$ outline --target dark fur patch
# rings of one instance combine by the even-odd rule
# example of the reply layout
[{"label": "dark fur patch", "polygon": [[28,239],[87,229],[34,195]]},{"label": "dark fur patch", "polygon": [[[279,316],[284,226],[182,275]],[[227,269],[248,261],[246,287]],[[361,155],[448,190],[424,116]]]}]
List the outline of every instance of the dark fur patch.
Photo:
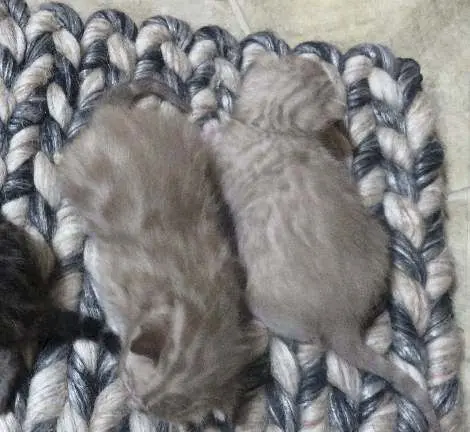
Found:
[{"label": "dark fur patch", "polygon": [[0,412],[8,408],[8,401],[13,397],[15,385],[24,367],[19,354],[21,349],[33,342],[43,342],[52,338],[58,341],[68,342],[80,338],[90,339],[100,343],[113,354],[117,354],[121,346],[118,337],[106,327],[105,323],[94,318],[88,317],[83,318],[77,312],[61,310],[56,307],[50,294],[50,285],[43,278],[33,246],[25,231],[3,218],[0,221],[0,365]]}]

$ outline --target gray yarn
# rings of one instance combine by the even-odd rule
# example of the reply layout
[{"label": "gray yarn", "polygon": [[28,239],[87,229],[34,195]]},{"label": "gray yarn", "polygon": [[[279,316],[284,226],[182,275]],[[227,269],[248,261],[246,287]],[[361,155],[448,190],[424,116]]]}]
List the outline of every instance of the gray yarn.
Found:
[{"label": "gray yarn", "polygon": [[[41,240],[45,253],[54,254],[56,259],[51,275],[64,291],[75,292],[70,279],[82,274],[81,290],[76,296],[76,306],[82,314],[104,319],[83,259],[83,240],[78,241],[66,229],[71,222],[63,216],[64,209],[35,174],[54,162],[56,153],[86,125],[96,103],[106,88],[130,79],[157,76],[164,79],[180,96],[193,104],[195,122],[200,125],[210,119],[222,119],[232,111],[237,87],[223,71],[242,71],[254,48],[279,54],[312,55],[336,67],[345,78],[351,60],[364,59],[374,68],[385,71],[396,84],[400,94],[398,105],[374,96],[368,77],[359,77],[347,85],[348,103],[347,125],[352,132],[356,114],[369,107],[376,126],[355,143],[352,173],[358,185],[366,184],[374,173],[383,173],[384,186],[379,199],[371,204],[372,211],[389,229],[394,269],[424,290],[439,283],[431,268],[446,252],[443,204],[422,215],[423,239],[416,244],[405,230],[392,224],[384,196],[389,193],[419,207],[421,198],[441,180],[444,155],[440,142],[431,134],[402,161],[386,155],[378,130],[381,126],[411,140],[409,116],[422,90],[420,67],[414,60],[397,58],[385,46],[361,44],[342,54],[335,46],[322,42],[304,42],[293,48],[270,32],[255,33],[238,42],[228,31],[216,26],[207,26],[193,32],[186,22],[167,16],[157,16],[144,21],[139,30],[126,14],[113,10],[100,11],[90,16],[84,25],[75,11],[65,4],[43,4],[38,13],[51,13],[56,28],[66,30],[72,39],[82,44],[77,65],[61,51],[52,27],[36,28],[21,59],[7,47],[0,45],[0,80],[8,91],[13,92],[19,79],[38,62],[50,55],[54,61],[45,82],[34,82],[30,92],[15,104],[6,121],[0,120],[0,163],[19,157],[11,145],[33,126],[37,126],[39,148],[7,172],[0,186],[0,206],[9,219],[25,218],[29,228]],[[135,413],[115,412],[103,394],[114,393],[116,360],[100,347],[88,342],[67,346],[51,342],[40,351],[30,376],[25,379],[15,399],[13,416],[5,430],[45,431],[62,430],[97,430],[105,420],[100,409],[114,418],[107,431],[178,431],[182,428],[154,419],[139,423]],[[303,423],[306,410],[313,406],[327,417],[331,428],[338,431],[353,431],[369,423],[393,394],[387,382],[369,374],[362,375],[359,399],[330,382],[327,356],[296,344],[273,337],[270,352],[253,364],[248,375],[250,391],[247,398],[261,389],[266,393],[263,429],[292,432],[313,430]],[[449,285],[443,288],[443,293],[432,298],[427,329],[423,334],[416,328],[411,311],[394,297],[388,308],[392,331],[391,342],[387,350],[425,378],[430,364],[429,346],[454,334],[456,327]],[[461,386],[456,373],[429,390],[439,418],[450,418],[449,424],[457,428],[461,410]],[[0,0],[0,25],[14,25],[25,34],[36,14],[31,15],[23,0]],[[33,403],[42,390],[41,375],[49,370],[60,385],[60,373],[68,384],[55,397],[60,402],[43,417]],[[395,396],[398,412],[395,431],[425,431],[425,418],[416,407],[401,397]],[[131,69],[113,62],[110,39],[118,36],[124,55],[127,43],[132,54],[135,45],[140,50]],[[59,118],[51,109],[48,91],[62,93],[71,113],[70,119]],[[195,431],[209,430],[234,431],[235,427],[212,415],[203,425],[190,428]],[[98,21],[111,29],[86,45],[87,31]],[[286,369],[269,374],[269,358],[282,360]],[[198,106],[198,97],[206,91],[215,97],[215,104]],[[147,31],[159,33],[155,41],[138,38]],[[163,49],[170,49],[181,61],[169,62]],[[86,85],[89,77],[102,77],[102,84]],[[62,242],[76,245],[64,249]],[[48,162],[37,159],[40,153]]]}]

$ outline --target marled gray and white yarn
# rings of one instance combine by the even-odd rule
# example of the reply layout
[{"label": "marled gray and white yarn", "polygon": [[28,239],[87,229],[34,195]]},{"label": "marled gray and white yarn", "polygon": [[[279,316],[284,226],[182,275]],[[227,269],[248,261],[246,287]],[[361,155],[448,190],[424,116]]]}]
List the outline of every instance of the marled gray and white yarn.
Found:
[{"label": "marled gray and white yarn", "polygon": [[[241,73],[260,52],[269,51],[282,55],[292,52],[329,63],[340,71],[348,91],[348,114],[346,122],[354,145],[353,173],[365,202],[389,227],[393,253],[392,302],[368,333],[368,344],[391,358],[424,385],[428,385],[443,431],[458,431],[461,425],[461,392],[459,373],[462,351],[461,336],[455,324],[451,296],[454,279],[453,264],[444,238],[444,210],[443,149],[435,135],[432,105],[422,91],[420,69],[414,60],[396,58],[386,47],[362,44],[343,54],[328,43],[304,42],[293,49],[271,33],[257,33],[240,42],[223,29],[211,25],[193,32],[186,23],[170,17],[156,16],[145,21],[139,30],[129,17],[113,9],[94,13],[84,25],[72,8],[59,4],[45,4],[33,15],[22,0],[0,0],[0,206],[7,218],[26,227],[43,249],[43,272],[53,274],[57,298],[66,306],[97,317],[102,317],[87,270],[87,256],[83,257],[84,236],[79,221],[71,210],[59,202],[54,159],[59,149],[86,124],[94,105],[105,88],[133,78],[160,75],[184,98],[192,102],[192,119],[200,125],[212,117],[223,121],[231,112]],[[267,378],[266,363],[262,358],[252,369],[253,398],[244,405],[238,425],[228,425],[218,416],[200,430],[275,431],[319,432],[330,428],[337,431],[425,431],[424,415],[404,399],[393,394],[387,383],[371,375],[362,375],[331,352],[325,355],[318,347],[272,338],[269,350],[271,373]],[[51,343],[40,352],[30,377],[17,394],[14,411],[0,417],[0,431],[166,431],[182,429],[125,409],[125,395],[115,376],[115,359],[94,343],[81,341],[69,346]]]}]

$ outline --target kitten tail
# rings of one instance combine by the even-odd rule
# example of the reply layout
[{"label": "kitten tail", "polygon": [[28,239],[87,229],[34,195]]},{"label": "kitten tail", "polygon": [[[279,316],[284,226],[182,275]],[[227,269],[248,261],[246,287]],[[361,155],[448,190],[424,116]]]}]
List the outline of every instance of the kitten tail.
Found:
[{"label": "kitten tail", "polygon": [[397,391],[406,398],[409,396],[414,404],[423,412],[427,420],[430,432],[440,432],[441,430],[438,420],[431,403],[428,393],[410,376],[391,361],[367,346],[362,340],[360,334],[352,335],[350,329],[339,332],[334,335],[327,341],[330,348],[341,357],[348,361],[350,364],[364,371],[370,372],[388,381],[394,388]]}]

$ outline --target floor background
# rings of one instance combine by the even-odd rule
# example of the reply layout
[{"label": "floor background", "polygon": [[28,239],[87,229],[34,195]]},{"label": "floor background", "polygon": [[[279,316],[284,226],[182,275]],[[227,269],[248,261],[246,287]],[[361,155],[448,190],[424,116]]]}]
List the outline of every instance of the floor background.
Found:
[{"label": "floor background", "polygon": [[[399,57],[412,57],[421,64],[425,88],[433,97],[439,110],[439,131],[447,151],[448,199],[449,222],[448,227],[449,242],[456,260],[458,288],[455,298],[457,316],[460,326],[466,330],[466,359],[463,365],[463,380],[466,394],[470,394],[470,294],[470,267],[468,263],[470,194],[470,0],[455,0],[444,2],[437,0],[189,0],[61,0],[71,6],[85,18],[98,9],[107,8],[120,9],[133,18],[138,25],[145,18],[159,14],[168,14],[187,21],[194,28],[209,24],[217,24],[229,30],[237,38],[254,31],[272,29],[291,45],[307,40],[322,40],[334,43],[341,49],[345,50],[358,43],[366,42],[387,44]],[[42,0],[28,0],[30,7],[34,12]],[[465,412],[470,413],[470,401],[467,399]]]}]

